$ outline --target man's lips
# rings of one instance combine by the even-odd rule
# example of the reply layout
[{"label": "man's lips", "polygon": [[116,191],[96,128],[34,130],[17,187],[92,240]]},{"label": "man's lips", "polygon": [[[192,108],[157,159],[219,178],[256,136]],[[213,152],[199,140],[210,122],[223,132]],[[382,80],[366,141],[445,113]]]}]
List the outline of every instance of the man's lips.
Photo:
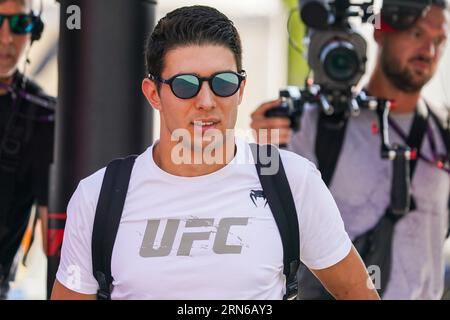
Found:
[{"label": "man's lips", "polygon": [[8,60],[12,60],[13,56],[11,54],[5,53],[1,53],[0,51],[0,61]]},{"label": "man's lips", "polygon": [[191,122],[195,129],[202,130],[202,132],[207,131],[205,130],[216,128],[220,121],[217,119],[213,118],[210,118],[206,119],[198,119]]},{"label": "man's lips", "polygon": [[430,69],[431,65],[431,62],[427,61],[423,59],[413,59],[412,61],[411,59],[411,64],[416,68],[422,70],[420,71],[424,71]]}]

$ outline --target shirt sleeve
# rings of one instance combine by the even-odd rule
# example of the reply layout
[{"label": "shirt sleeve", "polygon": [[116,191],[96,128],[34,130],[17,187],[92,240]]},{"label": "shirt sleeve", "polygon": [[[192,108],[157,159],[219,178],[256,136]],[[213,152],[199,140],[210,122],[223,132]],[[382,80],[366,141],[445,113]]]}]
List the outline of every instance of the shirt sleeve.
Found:
[{"label": "shirt sleeve", "polygon": [[74,193],[68,205],[67,216],[61,253],[61,258],[59,268],[56,277],[61,284],[73,291],[84,294],[96,294],[99,285],[93,275],[91,241],[95,210],[94,204],[90,203],[85,196],[85,191],[81,182]]},{"label": "shirt sleeve", "polygon": [[330,267],[339,262],[349,254],[352,243],[345,229],[340,213],[332,196],[322,179],[320,173],[309,160],[304,181],[304,187],[299,189],[301,194],[295,194],[297,210],[299,215],[300,249],[300,259],[308,268],[318,270]]}]

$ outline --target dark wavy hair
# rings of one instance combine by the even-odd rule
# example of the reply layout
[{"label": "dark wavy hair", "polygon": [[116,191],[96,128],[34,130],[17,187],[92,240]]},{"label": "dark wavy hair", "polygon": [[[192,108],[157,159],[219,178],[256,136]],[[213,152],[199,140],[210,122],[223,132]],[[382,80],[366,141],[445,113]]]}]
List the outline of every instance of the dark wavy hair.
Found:
[{"label": "dark wavy hair", "polygon": [[240,37],[232,21],[216,9],[206,6],[194,5],[196,6],[181,7],[169,13],[159,21],[151,35],[147,39],[145,52],[146,66],[146,73],[160,78],[164,65],[165,54],[170,50],[181,46],[194,45],[203,45],[207,44],[220,45],[230,49],[234,55],[238,71],[242,70],[242,50]]}]

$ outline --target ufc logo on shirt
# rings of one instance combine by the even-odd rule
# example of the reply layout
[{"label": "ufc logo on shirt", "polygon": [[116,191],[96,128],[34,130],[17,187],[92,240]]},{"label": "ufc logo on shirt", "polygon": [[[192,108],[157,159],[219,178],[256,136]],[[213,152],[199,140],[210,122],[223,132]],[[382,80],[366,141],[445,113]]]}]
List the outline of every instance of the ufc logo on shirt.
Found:
[{"label": "ufc logo on shirt", "polygon": [[[167,256],[172,252],[176,237],[179,231],[180,219],[168,219],[159,247],[157,249],[155,243],[161,220],[148,220],[146,229],[140,252],[140,256],[145,258],[154,257],[160,257]],[[189,228],[210,227],[214,227],[214,219],[187,219],[185,229],[181,236],[176,256],[189,256],[192,248],[195,241],[200,241],[209,240],[213,231],[204,231],[200,232],[190,231]],[[219,222],[216,233],[212,250],[217,254],[240,254],[242,249],[242,245],[228,245],[227,240],[230,230],[234,226],[247,226],[249,218],[222,218]]]}]

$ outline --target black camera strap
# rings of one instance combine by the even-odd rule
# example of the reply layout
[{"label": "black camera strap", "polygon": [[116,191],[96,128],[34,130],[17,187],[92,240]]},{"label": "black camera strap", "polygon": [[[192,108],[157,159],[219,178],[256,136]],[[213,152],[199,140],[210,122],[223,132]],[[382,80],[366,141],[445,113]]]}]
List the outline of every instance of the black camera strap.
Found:
[{"label": "black camera strap", "polygon": [[322,178],[326,185],[329,186],[333,177],[343,144],[349,116],[343,113],[337,114],[327,115],[323,112],[319,112],[318,118],[316,139],[315,144],[315,152],[318,163],[318,167],[322,175]]},{"label": "black camera strap", "polygon": [[429,115],[430,113],[429,109],[423,100],[419,100],[416,109],[410,131],[408,136],[406,137],[405,133],[402,130],[392,118],[389,118],[389,123],[392,128],[405,142],[412,150],[414,150],[417,156],[415,159],[410,160],[410,177],[411,181],[412,181],[419,157],[421,153],[421,149],[426,132],[427,132]]}]

